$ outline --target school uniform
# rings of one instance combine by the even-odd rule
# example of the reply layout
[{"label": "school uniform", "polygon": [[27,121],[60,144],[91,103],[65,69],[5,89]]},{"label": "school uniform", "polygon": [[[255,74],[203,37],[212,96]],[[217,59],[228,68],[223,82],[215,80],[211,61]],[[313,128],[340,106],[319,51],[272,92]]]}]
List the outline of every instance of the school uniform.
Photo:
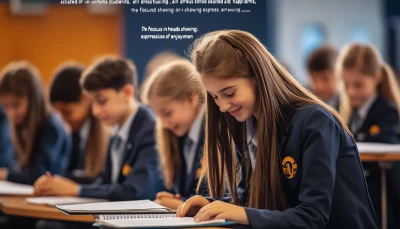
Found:
[{"label": "school uniform", "polygon": [[154,199],[156,194],[162,186],[162,181],[160,177],[158,153],[155,146],[155,138],[154,134],[155,120],[153,115],[147,107],[140,105],[137,111],[130,115],[121,128],[117,126],[109,145],[108,153],[105,170],[101,178],[93,184],[80,186],[79,195],[81,197],[103,198],[115,201],[131,200],[150,199]]},{"label": "school uniform", "polygon": [[12,144],[9,132],[9,128],[7,118],[2,108],[0,106],[0,168],[10,168],[14,163],[14,156]]},{"label": "school uniform", "polygon": [[[172,191],[180,194],[183,200],[185,200],[195,195],[201,169],[201,161],[203,153],[204,139],[204,111],[201,111],[188,132],[185,136],[179,138],[179,144],[181,160],[181,169],[180,173],[176,177],[174,182],[175,190]],[[199,194],[205,194],[207,190],[203,184],[199,190]]]},{"label": "school uniform", "polygon": [[[323,107],[316,105],[311,105],[295,111],[291,108],[285,108],[282,113],[284,117],[278,122],[278,129],[281,170],[281,182],[287,205],[287,209],[283,211],[273,211],[265,209],[259,209],[244,207],[251,228],[278,228],[282,229],[307,228],[317,228],[334,229],[339,228],[374,229],[378,228],[373,208],[369,196],[356,144],[354,140],[341,126],[338,120]],[[257,146],[257,132],[249,130],[247,136],[246,144],[240,144],[240,140],[235,140],[239,153],[244,157],[243,152],[249,151],[250,156],[256,158]],[[249,195],[249,187],[242,184],[249,184],[243,181],[246,177],[251,178],[252,168],[247,170],[242,168],[242,179],[240,183],[245,191],[240,197],[241,203],[247,203]],[[250,123],[246,122],[246,129]]]},{"label": "school uniform", "polygon": [[66,133],[64,129],[63,123],[56,114],[51,114],[44,122],[42,127],[39,130],[35,140],[32,152],[32,163],[22,168],[18,165],[8,171],[7,180],[15,183],[32,184],[42,175],[48,171],[52,173],[64,176],[66,174],[68,166],[71,147],[71,139]]},{"label": "school uniform", "polygon": [[[400,132],[399,115],[396,106],[380,95],[376,94],[370,97],[360,108],[352,113],[349,122],[349,127],[351,130],[357,142],[376,142],[396,144],[400,143]],[[381,222],[381,172],[377,162],[363,162],[363,167],[365,171],[366,179],[374,208],[377,214],[378,222]],[[400,175],[395,175],[399,168],[395,163],[393,169],[388,172],[388,199],[396,198],[400,189],[397,177]],[[390,229],[393,222],[397,217],[393,216],[392,220],[391,214],[396,211],[391,211],[392,205],[399,205],[392,201],[388,201],[388,225]],[[393,188],[395,191],[392,192]]]},{"label": "school uniform", "polygon": [[[155,125],[155,119],[151,111],[140,103],[138,110],[130,115],[122,126],[115,125],[113,135],[109,144],[105,170],[101,177],[92,184],[79,185],[79,196],[83,197],[107,199],[113,201],[141,200],[142,199],[154,199],[157,192],[162,190],[162,181],[160,177],[158,153],[156,147],[154,131]],[[73,222],[66,222],[41,220],[36,224],[36,229],[63,229],[72,228],[81,229],[92,228],[92,224]]]},{"label": "school uniform", "polygon": [[67,177],[79,183],[84,184],[88,184],[93,182],[95,178],[89,178],[84,176],[84,172],[86,152],[86,147],[89,136],[92,123],[91,118],[86,119],[83,124],[83,125],[78,131],[74,131],[71,133],[72,141],[72,147]]}]

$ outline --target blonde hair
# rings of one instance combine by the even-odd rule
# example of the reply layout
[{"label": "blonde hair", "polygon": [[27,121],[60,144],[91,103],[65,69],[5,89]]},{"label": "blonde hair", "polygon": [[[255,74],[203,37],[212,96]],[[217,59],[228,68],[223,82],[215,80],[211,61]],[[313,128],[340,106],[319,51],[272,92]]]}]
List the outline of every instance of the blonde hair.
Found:
[{"label": "blonde hair", "polygon": [[250,182],[249,203],[241,203],[236,192],[238,181],[240,177],[238,173],[238,161],[235,151],[235,143],[239,151],[244,152],[243,168],[249,169],[249,154],[244,140],[245,136],[245,123],[240,123],[228,114],[221,112],[209,93],[206,98],[206,119],[204,157],[205,169],[198,184],[198,188],[206,175],[211,196],[218,197],[224,196],[227,187],[231,195],[233,204],[245,204],[251,207],[273,210],[286,210],[286,201],[280,178],[281,165],[280,164],[278,122],[283,119],[285,109],[300,109],[310,105],[319,105],[329,111],[341,124],[346,131],[350,133],[345,124],[335,111],[302,86],[267,50],[256,37],[247,32],[236,30],[223,30],[209,33],[195,41],[191,53],[192,61],[202,77],[212,77],[223,79],[238,77],[254,79],[256,84],[256,113],[261,114],[258,120],[258,130],[257,135],[258,149],[255,167]]},{"label": "blonde hair", "polygon": [[[147,104],[149,103],[149,99],[154,96],[167,98],[180,101],[188,99],[194,94],[198,95],[200,104],[203,104],[204,100],[204,89],[200,80],[199,75],[195,70],[193,65],[187,60],[178,60],[165,65],[161,67],[149,77],[148,81],[145,85],[142,96],[142,101]],[[162,127],[159,119],[158,118],[156,127],[157,139],[157,145],[160,155],[162,168],[164,176],[164,183],[167,188],[171,188],[175,177],[180,173],[180,163],[181,161],[178,143],[178,136],[168,129]]]},{"label": "blonde hair", "polygon": [[[378,93],[384,97],[388,100],[394,103],[400,112],[400,91],[397,84],[396,78],[390,66],[383,61],[378,51],[374,46],[369,44],[353,43],[348,43],[342,50],[339,56],[336,69],[338,75],[341,76],[343,69],[354,69],[363,74],[370,77],[375,77],[376,75],[380,75],[381,79],[379,84],[377,88]],[[341,114],[347,113],[351,113],[351,108],[349,104],[346,108],[340,111]]]},{"label": "blonde hair", "polygon": [[[0,93],[2,96],[10,94],[19,97],[26,97],[28,100],[28,109],[23,126],[11,125],[11,136],[15,151],[18,164],[22,167],[26,167],[32,164],[37,152],[33,152],[35,142],[36,142],[40,130],[51,113],[49,103],[45,97],[43,87],[40,78],[40,74],[37,68],[28,62],[24,61],[12,62],[4,68],[1,74],[0,89]],[[27,136],[23,136],[24,128],[27,132]]]}]

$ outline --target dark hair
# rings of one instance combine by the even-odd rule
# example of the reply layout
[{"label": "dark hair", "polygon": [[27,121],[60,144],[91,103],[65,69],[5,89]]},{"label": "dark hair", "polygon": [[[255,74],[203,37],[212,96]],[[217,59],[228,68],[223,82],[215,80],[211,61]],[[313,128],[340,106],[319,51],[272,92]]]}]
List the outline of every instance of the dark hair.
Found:
[{"label": "dark hair", "polygon": [[80,86],[79,81],[84,70],[83,66],[73,63],[67,63],[60,66],[54,75],[53,80],[50,86],[50,103],[59,102],[65,102],[69,103],[74,102],[79,102],[81,98],[82,91]]},{"label": "dark hair", "polygon": [[88,69],[84,71],[81,80],[81,85],[85,90],[90,91],[94,91],[104,89],[112,89],[119,90],[127,84],[130,84],[137,88],[137,74],[136,67],[132,61],[118,57],[110,56],[105,56],[94,62]]},{"label": "dark hair", "polygon": [[330,45],[323,45],[311,53],[307,61],[307,68],[309,72],[317,71],[321,71],[328,70],[333,72],[335,70],[335,66],[336,60],[338,56],[338,50],[334,47]]}]

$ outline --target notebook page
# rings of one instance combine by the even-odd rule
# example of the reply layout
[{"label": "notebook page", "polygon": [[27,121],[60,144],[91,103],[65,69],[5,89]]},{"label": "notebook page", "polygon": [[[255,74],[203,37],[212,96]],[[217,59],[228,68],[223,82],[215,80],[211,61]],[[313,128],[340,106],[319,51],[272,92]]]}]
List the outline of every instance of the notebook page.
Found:
[{"label": "notebook page", "polygon": [[165,209],[166,212],[167,210],[165,207],[155,203],[155,202],[148,200],[141,200],[137,201],[118,201],[114,202],[96,203],[83,204],[65,205],[58,205],[59,208],[68,211],[81,211],[96,212],[100,211],[105,212],[114,212],[130,210],[144,210],[161,209]]},{"label": "notebook page", "polygon": [[108,220],[96,223],[96,225],[109,226],[119,228],[135,228],[158,227],[162,228],[169,227],[188,227],[201,225],[205,226],[210,225],[215,225],[222,224],[226,223],[224,219],[214,220],[199,222],[194,222],[194,219],[190,217],[184,217],[182,218],[176,217],[174,218],[153,218],[147,219],[115,220]]},{"label": "notebook page", "polygon": [[90,198],[70,197],[36,197],[34,198],[27,198],[25,199],[27,203],[34,204],[41,204],[53,206],[57,205],[70,204],[78,204],[87,203],[102,202],[106,202],[109,200],[101,199]]},{"label": "notebook page", "polygon": [[33,195],[34,191],[33,186],[29,185],[19,184],[6,181],[0,181],[0,195]]}]

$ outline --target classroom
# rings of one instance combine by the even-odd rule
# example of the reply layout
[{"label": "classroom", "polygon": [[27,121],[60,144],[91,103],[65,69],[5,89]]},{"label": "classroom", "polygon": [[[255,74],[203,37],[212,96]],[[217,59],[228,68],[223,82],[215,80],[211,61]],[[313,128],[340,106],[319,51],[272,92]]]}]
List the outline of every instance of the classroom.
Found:
[{"label": "classroom", "polygon": [[176,228],[333,229],[400,229],[400,2],[396,0],[307,0],[195,1],[75,1],[53,0],[0,0],[0,229]]}]

